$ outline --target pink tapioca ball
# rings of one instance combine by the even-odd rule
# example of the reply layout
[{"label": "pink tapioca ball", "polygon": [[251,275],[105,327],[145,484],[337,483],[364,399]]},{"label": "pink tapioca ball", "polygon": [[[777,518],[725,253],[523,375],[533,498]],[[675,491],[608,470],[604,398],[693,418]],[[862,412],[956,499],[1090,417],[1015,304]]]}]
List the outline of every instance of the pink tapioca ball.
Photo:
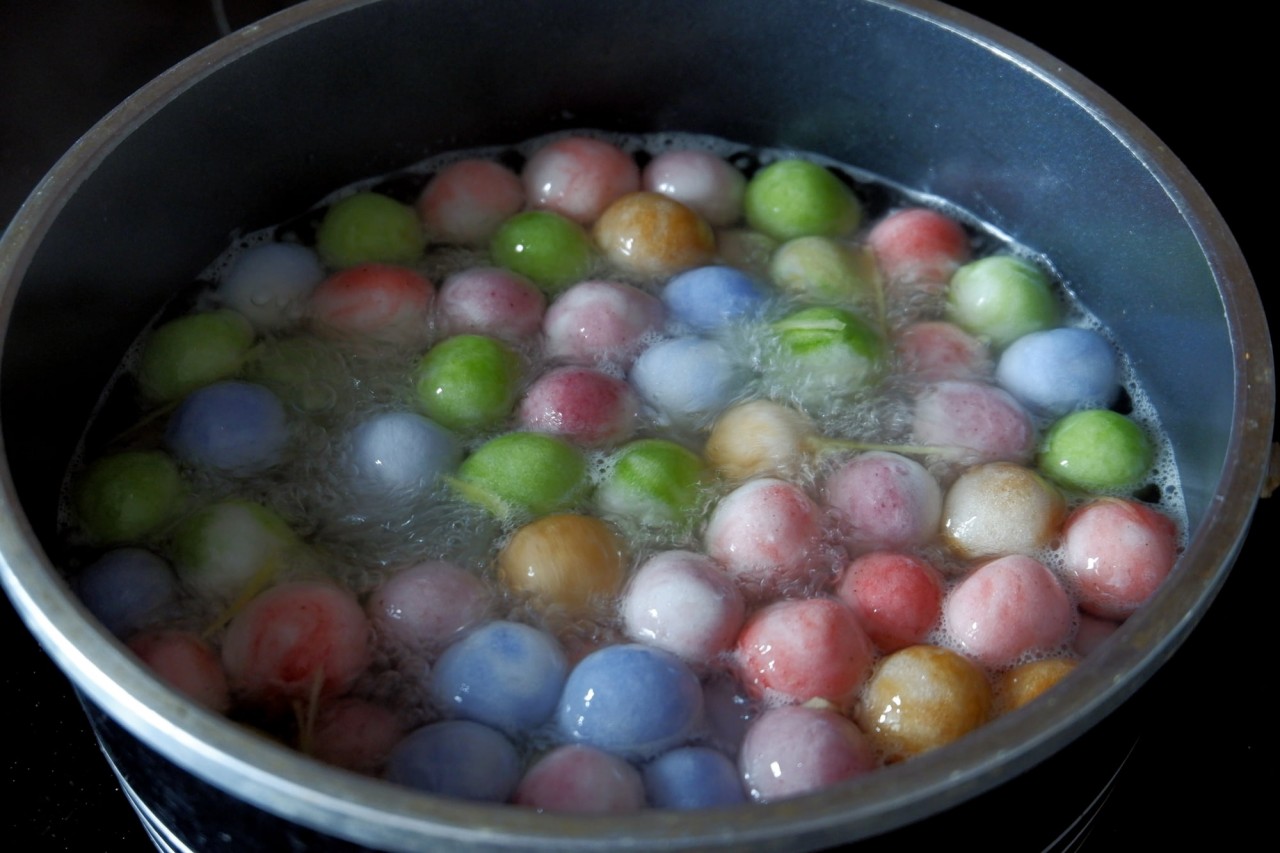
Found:
[{"label": "pink tapioca ball", "polygon": [[1065,592],[1054,575],[1040,562],[1028,556],[1012,555],[992,561],[978,568],[953,589],[944,606],[944,619],[948,631],[965,654],[990,668],[1009,666],[1026,654],[1057,649],[1067,642],[1072,627],[1073,609]]},{"label": "pink tapioca ball", "polygon": [[906,457],[891,452],[871,451],[854,457],[834,471],[824,482],[823,497],[826,504],[836,510],[848,527],[845,544],[855,553],[875,549],[899,549],[927,543],[937,535],[942,511],[942,492],[935,478],[920,464]]},{"label": "pink tapioca ball", "polygon": [[804,706],[787,706],[767,711],[756,720],[748,731],[739,757],[739,765],[750,796],[755,802],[772,802],[810,793],[871,771],[875,766],[874,752],[867,739],[854,723],[833,711]]},{"label": "pink tapioca ball", "polygon": [[908,208],[891,214],[880,221],[867,236],[867,241],[889,286],[912,285],[934,290],[944,287],[956,269],[970,258],[969,240],[962,227],[952,219],[936,211],[924,208]]},{"label": "pink tapioca ball", "polygon": [[806,582],[813,561],[820,549],[823,532],[821,510],[798,486],[772,478],[761,478],[747,482],[722,499],[716,507],[706,529],[704,540],[707,553],[724,566],[749,597],[770,594]]},{"label": "pink tapioca ball", "polygon": [[612,202],[625,194],[637,191],[640,186],[639,168],[631,156],[610,143],[583,137],[567,137],[548,144],[533,155],[525,165],[521,177],[530,206],[555,212],[585,226],[591,225]]},{"label": "pink tapioca ball", "polygon": [[605,281],[587,281],[572,286],[553,302],[546,313],[543,325],[546,342],[546,353],[549,357],[576,364],[589,365],[610,360],[628,368],[645,345],[646,337],[656,334],[666,321],[662,303],[655,297],[629,285]]},{"label": "pink tapioca ball", "polygon": [[1095,615],[1111,619],[1124,619],[1152,595],[1172,569],[1178,550],[1178,533],[1172,519],[1140,503],[1114,498],[1103,498],[1079,508],[1069,516],[1064,526],[1063,553],[1065,566],[1081,599],[1082,608]]},{"label": "pink tapioca ball", "polygon": [[312,294],[308,308],[312,321],[323,331],[333,335],[415,346],[426,344],[430,337],[430,317],[435,294],[431,282],[414,270],[393,265],[369,263],[342,270],[323,281]]},{"label": "pink tapioca ball", "polygon": [[425,655],[437,653],[458,638],[465,630],[478,624],[489,615],[492,599],[489,591],[481,580],[474,575],[448,562],[429,561],[400,570],[380,585],[367,600],[366,611],[377,633],[394,648]]},{"label": "pink tapioca ball", "polygon": [[994,367],[988,347],[955,324],[943,321],[925,321],[908,325],[895,337],[894,346],[901,369],[906,373],[924,382],[983,379],[993,375]]},{"label": "pink tapioca ball", "polygon": [[657,554],[642,565],[633,577],[622,599],[621,608],[625,631],[632,639],[666,650],[691,663],[706,664],[732,647],[745,618],[745,606],[741,593],[721,567],[708,557],[688,551],[668,551]]},{"label": "pink tapioca ball", "polygon": [[223,642],[222,660],[233,688],[251,701],[271,704],[283,701],[333,698],[346,692],[370,664],[369,622],[351,592],[330,583],[318,581],[295,581],[272,587],[251,600],[230,622]]},{"label": "pink tapioca ball", "polygon": [[598,447],[616,444],[630,437],[637,428],[640,404],[637,396],[626,381],[587,367],[569,366],[552,370],[539,377],[528,389],[518,407],[518,417],[522,427],[531,431],[549,433],[586,447]]},{"label": "pink tapioca ball", "polygon": [[582,814],[622,814],[640,810],[645,804],[643,781],[638,771],[624,760],[592,747],[581,745],[568,745],[556,748],[537,761],[527,772],[517,787],[513,800],[515,804],[536,809],[543,812]]},{"label": "pink tapioca ball", "polygon": [[644,169],[642,175],[642,188],[647,191],[659,193],[682,203],[698,213],[712,226],[725,227],[735,224],[742,216],[742,202],[746,180],[741,172],[723,159],[709,152],[692,150],[666,152],[655,157]]},{"label": "pink tapioca ball", "polygon": [[738,667],[744,684],[758,696],[800,703],[821,698],[842,707],[856,695],[868,674],[874,655],[872,643],[851,610],[840,601],[824,598],[781,600],[758,611],[748,620],[737,641]]},{"label": "pink tapioca ball", "polygon": [[525,199],[524,189],[519,177],[502,165],[488,160],[466,159],[449,165],[430,180],[417,201],[417,209],[429,240],[467,245],[484,245],[501,224],[522,209]]},{"label": "pink tapioca ball", "polygon": [[956,449],[963,461],[976,462],[1004,461],[1024,462],[1030,459],[1035,443],[1035,429],[1026,411],[1006,392],[993,386],[975,382],[945,381],[931,386],[917,397],[914,418],[915,443]]},{"label": "pink tapioca ball", "polygon": [[546,297],[530,280],[514,272],[494,267],[481,267],[464,270],[447,277],[439,292],[436,303],[437,322],[444,335],[481,334],[518,344],[531,340],[540,333],[546,309]]},{"label": "pink tapioca ball", "polygon": [[317,760],[363,774],[377,774],[385,763],[392,749],[407,733],[408,727],[398,714],[383,706],[358,698],[346,697],[324,707],[319,713],[304,750]]},{"label": "pink tapioca ball", "polygon": [[874,644],[883,652],[892,652],[924,641],[940,620],[944,581],[938,571],[923,559],[907,554],[891,552],[875,552],[861,556],[847,566],[836,588],[836,594],[852,611]]},{"label": "pink tapioca ball", "polygon": [[1117,622],[1092,615],[1082,611],[1077,614],[1078,624],[1072,647],[1076,654],[1082,657],[1088,656],[1112,635],[1121,626]]},{"label": "pink tapioca ball", "polygon": [[215,651],[195,634],[173,630],[148,630],[135,635],[128,640],[127,647],[164,682],[204,707],[219,713],[225,713],[232,707],[227,677]]}]

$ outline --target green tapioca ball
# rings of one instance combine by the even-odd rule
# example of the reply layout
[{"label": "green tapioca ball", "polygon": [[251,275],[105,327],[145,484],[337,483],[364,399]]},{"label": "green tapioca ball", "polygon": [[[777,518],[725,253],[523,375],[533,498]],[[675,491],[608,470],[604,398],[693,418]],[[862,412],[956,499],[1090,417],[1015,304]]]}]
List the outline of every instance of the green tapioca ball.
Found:
[{"label": "green tapioca ball", "polygon": [[1153,452],[1150,442],[1140,427],[1129,418],[1109,410],[1095,409],[1072,413],[1055,422],[1046,435],[1038,464],[1046,476],[1069,488],[1085,491],[1112,491],[1129,489],[1139,485],[1152,466]]},{"label": "green tapioca ball", "polygon": [[772,380],[807,405],[814,405],[831,398],[847,396],[865,389],[879,378],[884,363],[885,347],[882,338],[868,323],[849,311],[832,307],[813,307],[800,310],[773,325],[778,337],[779,352],[769,370]]},{"label": "green tapioca ball", "polygon": [[462,462],[457,478],[463,496],[501,516],[511,512],[542,515],[570,508],[582,498],[588,485],[587,464],[582,453],[564,441],[545,434],[519,432],[505,434],[484,444]]},{"label": "green tapioca ball", "polygon": [[334,203],[327,211],[316,234],[316,250],[325,264],[331,267],[344,268],[364,263],[412,264],[421,258],[426,242],[422,226],[415,210],[386,196],[370,192],[361,192]]},{"label": "green tapioca ball", "polygon": [[237,375],[254,341],[254,330],[248,319],[230,309],[187,315],[163,324],[152,333],[142,348],[137,373],[138,386],[146,397],[156,402],[175,402],[200,387]]},{"label": "green tapioca ball", "polygon": [[744,200],[746,217],[752,227],[778,240],[787,240],[807,236],[839,237],[856,230],[862,219],[861,206],[851,189],[826,168],[805,160],[782,160],[774,163],[757,172],[747,185]]},{"label": "green tapioca ball", "polygon": [[707,467],[699,456],[681,445],[661,439],[642,439],[627,444],[615,454],[610,472],[598,488],[596,498],[601,507],[611,514],[631,518],[644,525],[654,527],[669,525],[688,526],[694,524],[701,486],[707,475]]},{"label": "green tapioca ball", "polygon": [[788,241],[776,250],[770,261],[770,276],[781,288],[803,300],[829,304],[878,305],[878,284],[874,258],[864,249],[846,245],[826,237],[810,236]]},{"label": "green tapioca ball", "polygon": [[585,230],[573,221],[550,211],[535,210],[523,212],[505,221],[495,233],[490,245],[493,263],[529,278],[545,290],[556,293],[585,278],[591,269],[594,256],[592,240]]},{"label": "green tapioca ball", "polygon": [[211,505],[185,518],[175,529],[172,548],[174,568],[184,581],[202,592],[227,597],[253,592],[264,587],[287,566],[297,564],[305,548],[287,523],[270,508],[245,500],[229,500]]},{"label": "green tapioca ball", "polygon": [[175,516],[179,509],[185,489],[176,464],[167,454],[159,451],[127,451],[99,458],[87,467],[74,489],[74,506],[80,526],[92,540],[101,544],[140,542]]},{"label": "green tapioca ball", "polygon": [[461,432],[478,431],[497,426],[509,415],[515,403],[521,373],[518,355],[506,345],[495,339],[478,335],[459,335],[445,340],[433,347],[420,361],[414,378],[419,408],[429,417],[447,427]]},{"label": "green tapioca ball", "polygon": [[1007,255],[996,255],[966,264],[956,271],[950,281],[948,293],[948,310],[950,319],[970,333],[987,339],[997,347],[1004,347],[1027,333],[1055,327],[1058,323],[1059,309],[1046,274],[1038,267],[1022,259]]}]

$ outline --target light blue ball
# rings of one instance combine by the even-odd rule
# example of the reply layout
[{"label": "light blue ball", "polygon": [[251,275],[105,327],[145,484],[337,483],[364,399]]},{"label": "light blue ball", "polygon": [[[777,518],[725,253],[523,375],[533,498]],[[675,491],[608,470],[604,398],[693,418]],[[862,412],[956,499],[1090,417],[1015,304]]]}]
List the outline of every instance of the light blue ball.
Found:
[{"label": "light blue ball", "polygon": [[1089,329],[1065,327],[1026,334],[1012,343],[1002,354],[996,369],[996,382],[1034,414],[1049,417],[1057,417],[1079,409],[1108,407],[1116,398],[1119,390],[1119,367],[1116,352],[1103,335]]},{"label": "light blue ball", "polygon": [[352,431],[349,441],[349,457],[354,469],[354,486],[365,495],[396,494],[431,488],[440,476],[456,470],[462,459],[462,448],[456,436],[450,431],[431,420],[411,412],[391,412],[376,415],[362,422]]},{"label": "light blue ball", "polygon": [[223,304],[248,318],[256,328],[263,330],[280,329],[300,320],[310,295],[325,276],[325,270],[314,250],[299,245],[279,243],[265,243],[248,248],[237,257],[223,276],[216,290],[216,296]]},{"label": "light blue ball", "polygon": [[701,723],[703,707],[701,687],[697,678],[687,665],[671,654],[655,648],[636,644],[607,646],[585,657],[568,676],[560,702],[557,723],[561,734],[572,742],[583,743],[629,759],[651,756],[685,741]]},{"label": "light blue ball", "polygon": [[667,284],[662,294],[662,299],[672,317],[700,333],[714,332],[732,323],[750,320],[760,315],[768,298],[766,290],[740,270],[725,266],[707,266],[686,271],[675,276]]},{"label": "light blue ball", "polygon": [[746,369],[735,361],[727,349],[715,341],[694,337],[683,337],[659,342],[642,353],[633,366],[630,379],[640,396],[666,420],[678,426],[700,427],[705,425],[742,394],[749,375]]},{"label": "light blue ball", "polygon": [[177,580],[167,561],[146,550],[135,548],[123,548],[108,552],[83,570],[76,579],[75,588],[82,602],[112,634],[123,639],[148,626],[151,620],[176,597]]},{"label": "light blue ball", "polygon": [[471,721],[456,720],[427,725],[409,734],[390,753],[386,770],[387,780],[434,794],[476,801],[503,802],[509,799],[520,779],[520,760],[517,750],[507,738],[496,730]]},{"label": "light blue ball", "polygon": [[643,778],[649,803],[655,807],[665,809],[688,810],[735,805],[747,801],[742,780],[735,763],[719,751],[705,747],[684,747],[668,751],[643,769]]},{"label": "light blue ball", "polygon": [[509,733],[528,732],[549,719],[556,707],[568,670],[567,662],[558,642],[551,635],[527,625],[497,620],[483,626],[447,649],[434,668],[430,690],[432,698],[445,714],[483,723]]},{"label": "light blue ball", "polygon": [[288,431],[284,407],[275,394],[263,386],[239,381],[224,381],[203,387],[189,394],[174,413],[166,434],[166,442],[175,455],[190,464],[238,475],[256,474],[280,462],[288,439]]}]

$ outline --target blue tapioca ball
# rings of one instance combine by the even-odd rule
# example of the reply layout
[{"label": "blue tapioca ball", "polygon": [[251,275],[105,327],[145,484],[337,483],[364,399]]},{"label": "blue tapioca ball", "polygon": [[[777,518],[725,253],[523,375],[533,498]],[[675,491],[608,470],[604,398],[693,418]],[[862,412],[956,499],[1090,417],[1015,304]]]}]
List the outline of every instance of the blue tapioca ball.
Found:
[{"label": "blue tapioca ball", "polygon": [[996,371],[996,381],[1035,415],[1056,417],[1078,409],[1108,407],[1115,399],[1119,390],[1119,367],[1116,352],[1103,336],[1089,329],[1064,327],[1025,334],[1009,345],[1000,358]]},{"label": "blue tapioca ball", "polygon": [[432,672],[431,697],[445,714],[484,723],[509,733],[525,732],[535,728],[550,718],[556,707],[568,670],[566,659],[556,639],[545,632],[521,623],[496,621],[476,630],[446,650]]},{"label": "blue tapioca ball", "polygon": [[454,471],[461,462],[462,448],[456,436],[449,430],[431,420],[411,412],[392,412],[374,416],[360,423],[351,433],[348,444],[349,459],[354,469],[354,484],[357,490],[366,494],[394,493],[430,488],[441,475]]},{"label": "blue tapioca ball", "polygon": [[656,808],[686,810],[735,805],[746,801],[745,791],[736,764],[721,752],[705,747],[681,747],[663,754],[643,769],[643,778],[649,803]]},{"label": "blue tapioca ball", "polygon": [[520,779],[520,758],[514,745],[500,732],[472,721],[454,720],[427,725],[412,732],[393,748],[388,759],[385,775],[388,780],[434,794],[478,801],[505,802],[513,792]]},{"label": "blue tapioca ball", "polygon": [[298,244],[267,243],[248,248],[239,255],[223,275],[214,295],[223,304],[248,318],[256,328],[266,330],[283,328],[301,319],[309,296],[325,275],[324,268],[315,252]]},{"label": "blue tapioca ball", "polygon": [[702,724],[702,692],[698,679],[686,664],[670,653],[651,647],[635,644],[607,646],[587,656],[571,672],[566,682],[557,713],[557,726],[564,737],[573,742],[583,743],[629,759],[650,756],[683,742]]},{"label": "blue tapioca ball", "polygon": [[753,319],[761,313],[768,298],[767,290],[741,271],[728,266],[707,266],[690,270],[673,277],[663,290],[662,299],[671,315],[677,320],[702,333],[715,331],[731,323]]},{"label": "blue tapioca ball", "polygon": [[726,348],[712,340],[694,337],[683,337],[659,342],[642,353],[633,366],[630,379],[640,396],[666,420],[679,426],[702,427],[742,394],[744,386],[749,379],[749,372],[737,362]]},{"label": "blue tapioca ball", "polygon": [[146,550],[135,548],[123,548],[106,553],[77,576],[74,587],[81,600],[94,616],[115,636],[125,638],[148,626],[152,618],[176,598],[177,579],[166,560]]},{"label": "blue tapioca ball", "polygon": [[280,462],[288,439],[288,431],[284,407],[274,393],[262,386],[246,382],[225,381],[208,385],[189,394],[177,408],[167,428],[166,442],[175,455],[191,464],[235,474],[250,474],[262,471]]}]

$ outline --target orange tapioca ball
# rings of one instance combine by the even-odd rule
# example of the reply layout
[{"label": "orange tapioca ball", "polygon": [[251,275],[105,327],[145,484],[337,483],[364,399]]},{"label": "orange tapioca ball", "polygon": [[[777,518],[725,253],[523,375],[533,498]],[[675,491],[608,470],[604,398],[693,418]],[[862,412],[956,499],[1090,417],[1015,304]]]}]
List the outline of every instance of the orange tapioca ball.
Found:
[{"label": "orange tapioca ball", "polygon": [[514,591],[527,593],[546,604],[562,606],[570,610],[583,610],[596,598],[613,596],[620,590],[625,574],[622,541],[606,523],[593,517],[571,514],[555,514],[540,518],[517,530],[499,555],[499,573],[503,582]]},{"label": "orange tapioca ball", "polygon": [[992,693],[984,672],[961,655],[941,647],[917,644],[883,658],[864,688],[858,714],[858,722],[888,763],[900,761],[953,741],[986,722],[991,713]]},{"label": "orange tapioca ball", "polygon": [[593,232],[597,244],[610,261],[621,268],[641,274],[665,274],[704,264],[711,260],[716,245],[712,229],[697,213],[679,202],[657,193],[637,192],[622,197],[607,208],[595,225]]},{"label": "orange tapioca ball", "polygon": [[1005,672],[997,679],[995,687],[995,717],[1022,707],[1055,685],[1073,671],[1078,664],[1077,660],[1066,658],[1053,658],[1034,661],[1015,667]]}]

